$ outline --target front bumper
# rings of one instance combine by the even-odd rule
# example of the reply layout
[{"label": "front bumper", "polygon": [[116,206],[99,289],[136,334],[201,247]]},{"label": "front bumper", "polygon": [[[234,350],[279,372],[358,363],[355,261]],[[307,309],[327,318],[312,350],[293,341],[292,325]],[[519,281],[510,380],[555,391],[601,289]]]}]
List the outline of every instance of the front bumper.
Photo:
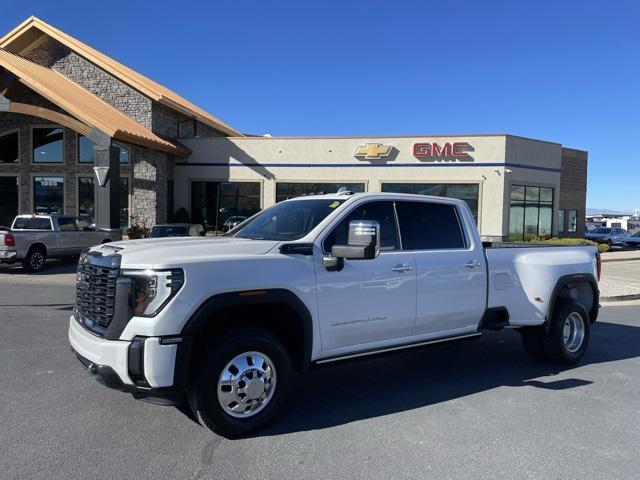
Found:
[{"label": "front bumper", "polygon": [[160,337],[137,337],[132,341],[108,340],[94,335],[76,321],[72,314],[70,320],[68,337],[72,351],[95,379],[107,387],[132,394],[137,397],[164,404],[174,404],[179,401],[183,390],[182,382],[174,382],[178,344],[163,344]]}]

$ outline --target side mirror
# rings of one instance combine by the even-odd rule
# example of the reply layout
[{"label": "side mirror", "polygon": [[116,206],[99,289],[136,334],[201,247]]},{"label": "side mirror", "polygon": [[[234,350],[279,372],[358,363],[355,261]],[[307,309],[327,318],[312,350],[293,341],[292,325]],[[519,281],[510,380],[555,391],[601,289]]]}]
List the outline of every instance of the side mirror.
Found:
[{"label": "side mirror", "polygon": [[348,240],[348,245],[334,245],[331,252],[333,257],[356,260],[374,259],[379,255],[380,239],[380,225],[378,221],[362,220],[356,220],[349,223]]},{"label": "side mirror", "polygon": [[83,231],[88,232],[96,231],[96,228],[93,226],[85,226],[84,228],[83,226]]}]

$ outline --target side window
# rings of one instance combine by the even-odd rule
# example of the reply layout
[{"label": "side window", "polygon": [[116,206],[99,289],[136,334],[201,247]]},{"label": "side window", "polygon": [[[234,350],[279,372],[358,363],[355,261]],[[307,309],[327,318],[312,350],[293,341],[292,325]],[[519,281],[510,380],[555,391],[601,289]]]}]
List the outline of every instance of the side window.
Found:
[{"label": "side window", "polygon": [[75,224],[75,219],[70,217],[58,217],[58,224],[61,232],[62,231],[77,231],[76,222]]},{"label": "side window", "polygon": [[80,218],[76,218],[75,220],[77,228],[81,231],[85,229],[85,228],[89,228],[91,225],[84,219]]},{"label": "side window", "polygon": [[465,248],[465,240],[458,214],[455,206],[446,204],[421,202],[397,202],[396,206],[403,242],[403,248],[409,250],[459,249]]},{"label": "side window", "polygon": [[346,245],[348,241],[348,231],[349,223],[354,220],[374,220],[380,222],[381,251],[388,251],[401,249],[397,229],[393,202],[385,201],[377,201],[358,206],[343,219],[324,240],[323,247],[324,251],[330,252],[333,245]]}]

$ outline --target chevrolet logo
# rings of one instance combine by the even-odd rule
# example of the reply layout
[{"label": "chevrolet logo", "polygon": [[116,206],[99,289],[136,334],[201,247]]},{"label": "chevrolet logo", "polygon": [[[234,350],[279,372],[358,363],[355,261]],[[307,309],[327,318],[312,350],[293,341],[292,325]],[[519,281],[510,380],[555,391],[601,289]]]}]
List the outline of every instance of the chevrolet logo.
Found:
[{"label": "chevrolet logo", "polygon": [[379,143],[368,143],[366,144],[357,146],[354,156],[358,158],[363,158],[369,160],[380,159],[383,157],[388,157],[393,147],[388,145],[384,145]]}]

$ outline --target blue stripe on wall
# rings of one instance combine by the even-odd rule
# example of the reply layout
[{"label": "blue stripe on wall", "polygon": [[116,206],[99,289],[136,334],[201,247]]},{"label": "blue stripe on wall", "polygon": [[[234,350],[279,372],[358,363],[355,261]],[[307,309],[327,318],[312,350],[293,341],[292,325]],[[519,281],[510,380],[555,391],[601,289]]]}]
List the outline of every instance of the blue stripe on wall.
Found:
[{"label": "blue stripe on wall", "polygon": [[312,168],[349,168],[412,167],[498,167],[515,168],[560,173],[561,169],[513,163],[387,163],[373,164],[351,163],[317,164],[289,163],[264,163],[252,165],[234,163],[230,163],[184,162],[174,163],[175,166],[193,166],[216,167],[221,167],[268,168],[303,168],[307,167]]}]

